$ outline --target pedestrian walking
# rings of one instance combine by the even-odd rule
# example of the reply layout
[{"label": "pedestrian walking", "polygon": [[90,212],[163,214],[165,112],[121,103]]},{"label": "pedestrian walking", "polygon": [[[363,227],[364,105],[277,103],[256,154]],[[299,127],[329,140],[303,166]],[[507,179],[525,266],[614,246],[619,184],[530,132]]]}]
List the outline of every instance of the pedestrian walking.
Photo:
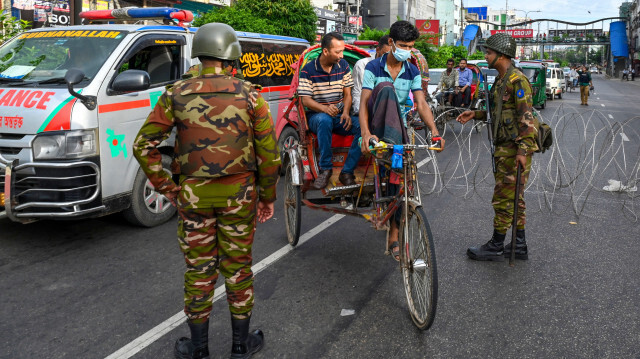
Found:
[{"label": "pedestrian walking", "polygon": [[623,74],[621,80],[622,81],[626,78],[628,82],[629,77],[628,79],[628,71],[625,67],[623,70]]},{"label": "pedestrian walking", "polygon": [[580,86],[581,101],[581,105],[588,106],[589,91],[594,89],[591,76],[586,66],[582,66],[581,70],[578,71],[578,82]]},{"label": "pedestrian walking", "polygon": [[[220,272],[224,277],[232,328],[232,345],[231,358],[248,358],[262,348],[264,334],[259,330],[249,333],[249,327],[254,301],[252,262],[252,246],[256,220],[262,223],[272,217],[280,162],[270,111],[258,87],[231,76],[232,70],[241,54],[241,47],[233,28],[225,24],[209,23],[199,28],[193,39],[191,58],[198,57],[202,65],[198,76],[176,82],[160,98],[138,134],[134,146],[134,154],[141,167],[157,191],[165,195],[178,209],[178,241],[186,263],[186,272],[184,276],[184,308],[191,337],[177,339],[174,350],[175,357],[182,359],[209,359],[208,332],[215,283]],[[179,169],[179,183],[175,183],[162,166],[159,144],[168,138],[175,126],[176,136],[175,156]]]},{"label": "pedestrian walking", "polygon": [[[524,192],[530,171],[533,153],[539,149],[536,143],[538,120],[533,114],[532,89],[527,77],[519,70],[514,67],[511,61],[516,55],[516,41],[506,33],[498,33],[488,38],[485,44],[485,58],[490,68],[494,68],[500,73],[492,88],[491,114],[495,148],[494,158],[495,166],[494,176],[495,182],[492,204],[494,209],[493,234],[490,240],[485,244],[468,248],[467,253],[468,257],[474,260],[491,261],[503,261],[511,252],[510,246],[504,247],[505,234],[512,225],[515,199],[518,195],[518,208],[516,228],[510,228],[516,231],[516,243],[515,256],[519,259],[528,259],[528,251],[525,235],[525,226],[526,222]],[[458,116],[457,121],[464,124],[472,119],[487,120],[486,110],[467,110]],[[516,193],[516,174],[521,167],[520,186],[519,193]]]},{"label": "pedestrian walking", "polygon": [[635,81],[635,78],[636,70],[637,69],[633,68],[632,67],[631,74],[632,81]]}]

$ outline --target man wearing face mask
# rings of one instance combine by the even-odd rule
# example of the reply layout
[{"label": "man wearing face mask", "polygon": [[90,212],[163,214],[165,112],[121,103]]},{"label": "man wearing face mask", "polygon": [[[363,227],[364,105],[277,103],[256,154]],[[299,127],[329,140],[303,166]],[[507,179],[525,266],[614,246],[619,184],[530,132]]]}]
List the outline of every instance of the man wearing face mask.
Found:
[{"label": "man wearing face mask", "polygon": [[[369,62],[365,68],[360,105],[359,117],[362,136],[362,150],[370,153],[368,146],[371,138],[397,144],[408,142],[407,132],[404,126],[400,109],[407,101],[410,92],[413,93],[415,105],[421,118],[430,129],[434,141],[440,141],[439,134],[434,122],[432,113],[426,101],[422,86],[422,80],[420,70],[408,61],[411,55],[411,50],[419,35],[417,28],[407,21],[398,21],[391,26],[388,41],[391,51]],[[398,226],[402,211],[398,210],[395,217],[391,222],[387,246],[394,259],[399,260]],[[389,190],[389,195],[394,195],[399,188],[398,184],[391,184]]]},{"label": "man wearing face mask", "polygon": [[[494,68],[500,73],[491,90],[491,111],[493,122],[494,153],[496,173],[494,173],[495,184],[492,202],[495,213],[493,223],[494,230],[492,238],[484,245],[467,248],[467,256],[473,260],[490,261],[502,261],[510,255],[510,246],[504,246],[506,233],[511,226],[513,217],[515,196],[518,195],[518,209],[517,228],[510,228],[516,232],[516,258],[525,260],[529,258],[525,236],[525,212],[524,191],[529,176],[533,153],[538,150],[536,139],[539,123],[533,113],[532,90],[527,77],[511,63],[516,53],[516,41],[506,33],[498,33],[488,38],[485,45],[485,58],[490,68]],[[486,120],[487,116],[486,111],[473,111],[467,110],[458,116],[457,121],[464,124],[472,119]],[[516,194],[516,177],[518,165],[522,170],[520,180],[520,193]]]}]

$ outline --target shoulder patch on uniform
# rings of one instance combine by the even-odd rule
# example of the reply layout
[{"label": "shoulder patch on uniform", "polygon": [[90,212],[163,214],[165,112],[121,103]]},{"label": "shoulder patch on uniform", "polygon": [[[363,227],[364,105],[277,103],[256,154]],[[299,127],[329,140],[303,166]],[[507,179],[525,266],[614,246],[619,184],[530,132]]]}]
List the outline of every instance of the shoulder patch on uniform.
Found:
[{"label": "shoulder patch on uniform", "polygon": [[523,98],[525,93],[523,89],[519,89],[516,93],[516,96],[519,98]]},{"label": "shoulder patch on uniform", "polygon": [[512,73],[509,78],[509,80],[512,84],[516,82],[520,81],[520,77],[516,73]]}]

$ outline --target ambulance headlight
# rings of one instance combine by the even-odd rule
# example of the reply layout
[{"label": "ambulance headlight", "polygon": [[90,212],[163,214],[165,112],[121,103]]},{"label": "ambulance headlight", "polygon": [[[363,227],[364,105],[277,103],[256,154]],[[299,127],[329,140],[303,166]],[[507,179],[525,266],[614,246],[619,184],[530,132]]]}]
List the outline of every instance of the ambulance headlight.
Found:
[{"label": "ambulance headlight", "polygon": [[97,154],[96,135],[94,130],[80,130],[76,131],[68,131],[51,134],[43,134],[36,137],[33,142],[33,155],[35,160],[60,159],[65,159],[87,157]]}]

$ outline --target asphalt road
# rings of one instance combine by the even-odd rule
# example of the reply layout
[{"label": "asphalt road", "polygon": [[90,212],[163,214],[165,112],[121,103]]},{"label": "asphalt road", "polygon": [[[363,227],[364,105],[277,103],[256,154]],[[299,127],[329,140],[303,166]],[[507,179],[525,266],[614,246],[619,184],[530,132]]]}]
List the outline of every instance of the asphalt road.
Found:
[{"label": "asphalt road", "polygon": [[[529,261],[518,261],[513,269],[504,263],[475,262],[466,258],[466,247],[488,241],[492,230],[491,194],[493,183],[486,143],[486,128],[478,133],[454,123],[445,136],[448,148],[437,156],[441,176],[435,178],[425,165],[422,188],[435,190],[422,198],[435,240],[439,279],[438,309],[434,325],[427,331],[416,330],[409,317],[399,267],[384,251],[384,235],[360,219],[303,209],[302,232],[307,241],[290,251],[286,239],[281,199],[277,202],[275,218],[259,226],[254,245],[254,263],[260,263],[255,282],[256,300],[252,325],[265,331],[266,346],[255,358],[477,358],[497,357],[522,358],[638,358],[640,351],[640,270],[636,260],[640,255],[640,234],[638,192],[603,192],[609,179],[638,180],[639,170],[640,121],[633,116],[640,112],[640,92],[636,83],[608,80],[597,74],[589,107],[579,106],[579,92],[565,93],[562,100],[550,101],[540,115],[556,129],[555,150],[535,156],[534,173],[527,188]],[[151,229],[130,227],[118,214],[93,220],[58,222],[44,221],[24,226],[0,219],[0,358],[104,358],[116,353],[122,358],[172,358],[173,342],[189,332],[181,321],[183,260],[177,245],[175,220]],[[229,316],[224,297],[215,301],[210,333],[212,358],[229,357],[231,336]],[[353,315],[341,316],[342,309],[355,310]]]}]

